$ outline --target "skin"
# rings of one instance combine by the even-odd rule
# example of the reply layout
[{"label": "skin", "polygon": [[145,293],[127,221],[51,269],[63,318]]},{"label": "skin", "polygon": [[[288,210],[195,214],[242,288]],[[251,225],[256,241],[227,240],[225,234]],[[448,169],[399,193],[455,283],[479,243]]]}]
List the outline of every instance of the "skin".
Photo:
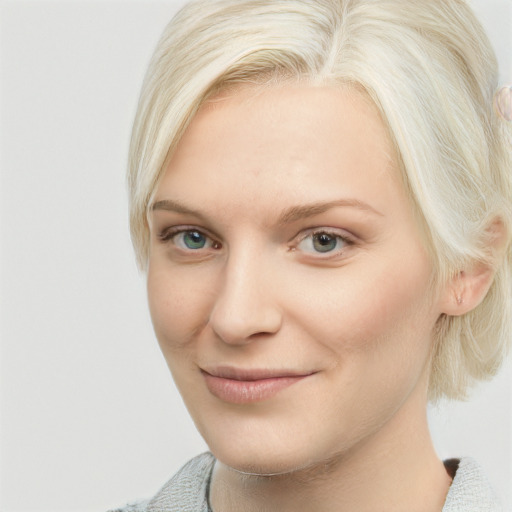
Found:
[{"label": "skin", "polygon": [[[157,338],[176,383],[196,425],[217,458],[209,497],[214,511],[333,511],[441,511],[451,481],[432,447],[426,417],[429,364],[435,322],[453,301],[454,291],[448,288],[431,293],[429,284],[433,269],[399,177],[397,158],[382,121],[370,100],[355,90],[287,84],[265,89],[243,88],[215,99],[202,107],[188,127],[157,188],[149,215],[151,238],[147,285],[150,309]],[[266,399],[247,403],[230,403],[211,393],[202,370],[227,366],[242,369],[286,370],[307,376]]]}]

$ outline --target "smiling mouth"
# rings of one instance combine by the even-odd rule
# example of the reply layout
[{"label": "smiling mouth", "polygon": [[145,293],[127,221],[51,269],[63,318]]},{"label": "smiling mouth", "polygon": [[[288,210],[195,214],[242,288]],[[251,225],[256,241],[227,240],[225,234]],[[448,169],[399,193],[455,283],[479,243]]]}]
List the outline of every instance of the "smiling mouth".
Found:
[{"label": "smiling mouth", "polygon": [[221,368],[207,371],[201,370],[203,376],[207,387],[211,394],[223,401],[235,404],[247,404],[264,401],[271,398],[281,391],[302,380],[314,374],[314,372],[301,374],[283,371],[253,370],[249,371],[230,368]]}]

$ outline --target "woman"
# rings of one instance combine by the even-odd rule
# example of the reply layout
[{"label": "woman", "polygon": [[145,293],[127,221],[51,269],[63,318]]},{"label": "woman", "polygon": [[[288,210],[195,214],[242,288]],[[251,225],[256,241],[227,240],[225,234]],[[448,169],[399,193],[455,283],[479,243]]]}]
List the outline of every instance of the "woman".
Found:
[{"label": "woman", "polygon": [[510,343],[511,195],[508,111],[510,88],[496,95],[496,63],[488,42],[469,7],[461,0],[410,2],[406,0],[203,0],[190,3],[175,17],[161,38],[146,76],[133,131],[129,175],[132,235],[140,267],[147,273],[149,305],[156,334],[171,372],[196,425],[212,452],[193,459],[152,499],[122,509],[141,511],[374,511],[501,510],[477,463],[471,459],[440,462],[432,446],[425,413],[428,400],[464,397],[473,382],[496,374]]}]

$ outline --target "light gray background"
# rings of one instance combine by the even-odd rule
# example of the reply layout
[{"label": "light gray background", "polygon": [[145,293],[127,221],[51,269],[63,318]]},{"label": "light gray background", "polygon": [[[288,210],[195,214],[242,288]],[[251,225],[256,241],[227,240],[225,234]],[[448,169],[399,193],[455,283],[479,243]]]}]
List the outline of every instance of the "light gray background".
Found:
[{"label": "light gray background", "polygon": [[[145,66],[162,29],[182,1],[0,1],[1,181],[1,397],[0,511],[102,511],[133,498],[150,496],[190,457],[205,449],[177,394],[153,336],[146,305],[144,283],[136,271],[128,235],[124,174],[130,127]],[[512,497],[512,371],[510,365],[494,382],[481,388],[469,404],[444,406],[431,412],[433,433],[441,457],[472,455],[479,460],[508,504]],[[490,33],[502,63],[503,81],[512,82],[511,31],[512,5],[509,0],[474,2]]]}]

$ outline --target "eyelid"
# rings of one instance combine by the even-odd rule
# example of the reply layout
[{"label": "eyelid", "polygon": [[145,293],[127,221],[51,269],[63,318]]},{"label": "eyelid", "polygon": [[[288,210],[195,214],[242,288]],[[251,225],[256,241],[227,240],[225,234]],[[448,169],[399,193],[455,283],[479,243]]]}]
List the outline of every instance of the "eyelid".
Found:
[{"label": "eyelid", "polygon": [[349,243],[355,243],[356,237],[353,235],[342,229],[325,226],[318,227],[308,228],[303,230],[291,240],[296,240],[299,242],[310,236],[323,233],[334,236],[339,237],[345,240]]},{"label": "eyelid", "polygon": [[[195,231],[199,233],[204,236],[212,242],[212,246],[208,249],[219,249],[222,245],[217,239],[217,237],[211,235],[207,230],[191,225],[181,225],[177,226],[170,226],[165,228],[158,232],[156,236],[161,242],[165,243],[169,242],[176,236],[182,233],[191,232]],[[196,250],[191,250],[191,252],[199,252],[200,249]],[[186,250],[184,249],[178,248],[181,250]]]},{"label": "eyelid", "polygon": [[346,244],[343,248],[321,254],[321,252],[316,253],[310,252],[305,252],[306,255],[316,259],[325,260],[339,257],[346,252],[347,248],[355,244],[357,239],[354,236],[342,229],[322,226],[322,227],[309,228],[296,235],[293,241],[293,245],[291,246],[291,250],[296,251],[298,250],[298,246],[305,240],[310,237],[320,234],[326,234],[341,239]]}]

